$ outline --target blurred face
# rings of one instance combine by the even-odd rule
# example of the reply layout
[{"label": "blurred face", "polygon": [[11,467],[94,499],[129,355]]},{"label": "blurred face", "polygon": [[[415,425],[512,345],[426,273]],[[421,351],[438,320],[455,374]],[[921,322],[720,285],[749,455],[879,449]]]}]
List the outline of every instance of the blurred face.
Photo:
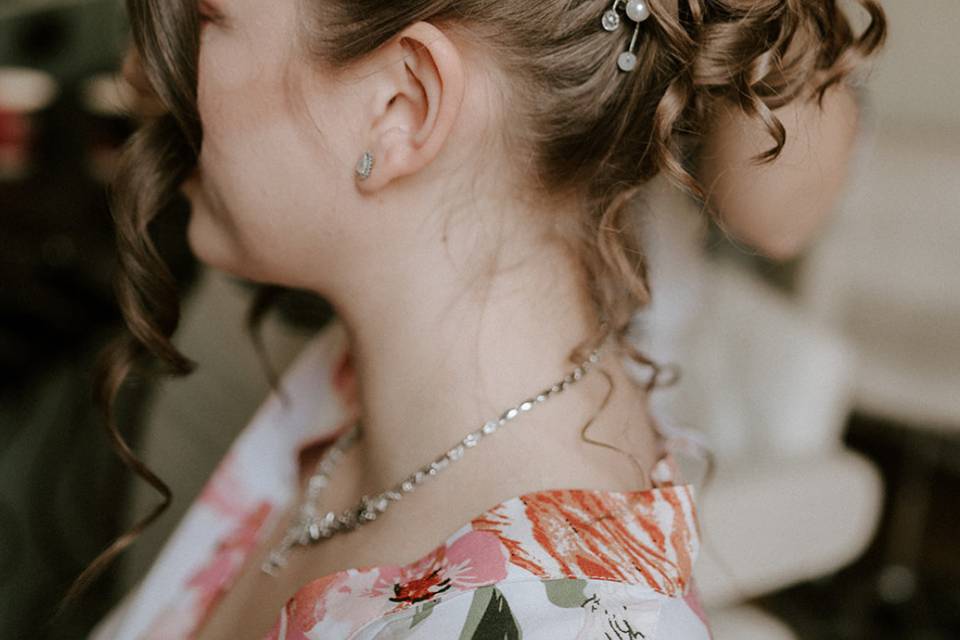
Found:
[{"label": "blurred face", "polygon": [[[198,104],[204,135],[197,173],[182,187],[192,206],[188,241],[199,259],[211,265],[247,278],[296,286],[303,282],[302,266],[315,261],[317,250],[331,245],[336,225],[326,224],[343,205],[337,197],[350,194],[353,166],[348,158],[356,148],[355,138],[346,129],[349,100],[342,87],[319,77],[312,65],[298,57],[295,41],[296,0],[199,0],[203,21],[199,59]],[[317,83],[322,83],[323,108],[308,107],[300,91],[309,82],[316,96]]]}]

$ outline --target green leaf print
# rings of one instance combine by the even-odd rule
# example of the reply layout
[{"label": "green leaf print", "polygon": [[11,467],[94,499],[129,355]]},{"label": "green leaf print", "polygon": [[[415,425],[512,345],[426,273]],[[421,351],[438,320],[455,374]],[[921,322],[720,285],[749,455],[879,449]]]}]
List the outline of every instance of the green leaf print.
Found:
[{"label": "green leaf print", "polygon": [[559,578],[561,579],[544,580],[543,583],[549,601],[556,606],[562,608],[580,608],[588,599],[584,592],[587,582],[586,580],[570,578]]},{"label": "green leaf print", "polygon": [[410,629],[414,628],[418,624],[430,616],[434,607],[435,607],[439,600],[432,600],[422,604],[417,610],[411,620]]},{"label": "green leaf print", "polygon": [[475,590],[472,602],[458,640],[522,640],[522,633],[503,594],[493,586],[487,586]]}]

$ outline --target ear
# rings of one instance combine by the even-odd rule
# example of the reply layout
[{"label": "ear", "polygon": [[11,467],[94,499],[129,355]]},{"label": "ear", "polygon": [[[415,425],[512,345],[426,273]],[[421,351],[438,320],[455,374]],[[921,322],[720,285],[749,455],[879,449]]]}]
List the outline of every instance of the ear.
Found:
[{"label": "ear", "polygon": [[377,55],[382,71],[369,77],[375,84],[372,108],[366,112],[372,114],[368,127],[369,135],[366,149],[357,147],[357,159],[365,149],[374,155],[374,165],[369,179],[357,181],[358,189],[373,193],[398,178],[418,172],[432,161],[443,147],[459,114],[464,95],[464,73],[462,57],[457,47],[443,32],[431,24],[421,21],[410,25],[391,40]]}]

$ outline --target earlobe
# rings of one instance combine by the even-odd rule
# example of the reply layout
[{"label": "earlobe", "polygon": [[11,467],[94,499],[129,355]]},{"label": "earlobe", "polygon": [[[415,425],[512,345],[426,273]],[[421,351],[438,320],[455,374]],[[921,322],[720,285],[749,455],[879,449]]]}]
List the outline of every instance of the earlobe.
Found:
[{"label": "earlobe", "polygon": [[417,22],[402,31],[381,51],[387,58],[386,64],[380,64],[381,73],[374,76],[377,86],[373,93],[381,103],[375,107],[376,116],[371,127],[370,158],[360,157],[355,172],[365,191],[376,191],[397,178],[417,173],[433,161],[445,144],[459,115],[464,94],[464,73],[462,57],[456,46],[441,30],[426,22]]}]

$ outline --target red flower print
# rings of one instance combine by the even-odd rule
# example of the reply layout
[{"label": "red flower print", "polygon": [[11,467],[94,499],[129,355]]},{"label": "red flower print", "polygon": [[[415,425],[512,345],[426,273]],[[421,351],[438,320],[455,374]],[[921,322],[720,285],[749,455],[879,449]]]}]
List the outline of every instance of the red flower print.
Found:
[{"label": "red flower print", "polygon": [[469,531],[448,545],[442,545],[420,560],[404,567],[383,567],[370,595],[382,595],[390,591],[389,601],[402,603],[415,603],[427,600],[452,588],[464,590],[495,583],[506,577],[508,554],[494,534],[478,531]]},{"label": "red flower print", "polygon": [[425,576],[402,583],[394,584],[394,595],[388,599],[394,602],[418,603],[428,599],[451,588],[450,579],[443,576],[438,566]]}]

